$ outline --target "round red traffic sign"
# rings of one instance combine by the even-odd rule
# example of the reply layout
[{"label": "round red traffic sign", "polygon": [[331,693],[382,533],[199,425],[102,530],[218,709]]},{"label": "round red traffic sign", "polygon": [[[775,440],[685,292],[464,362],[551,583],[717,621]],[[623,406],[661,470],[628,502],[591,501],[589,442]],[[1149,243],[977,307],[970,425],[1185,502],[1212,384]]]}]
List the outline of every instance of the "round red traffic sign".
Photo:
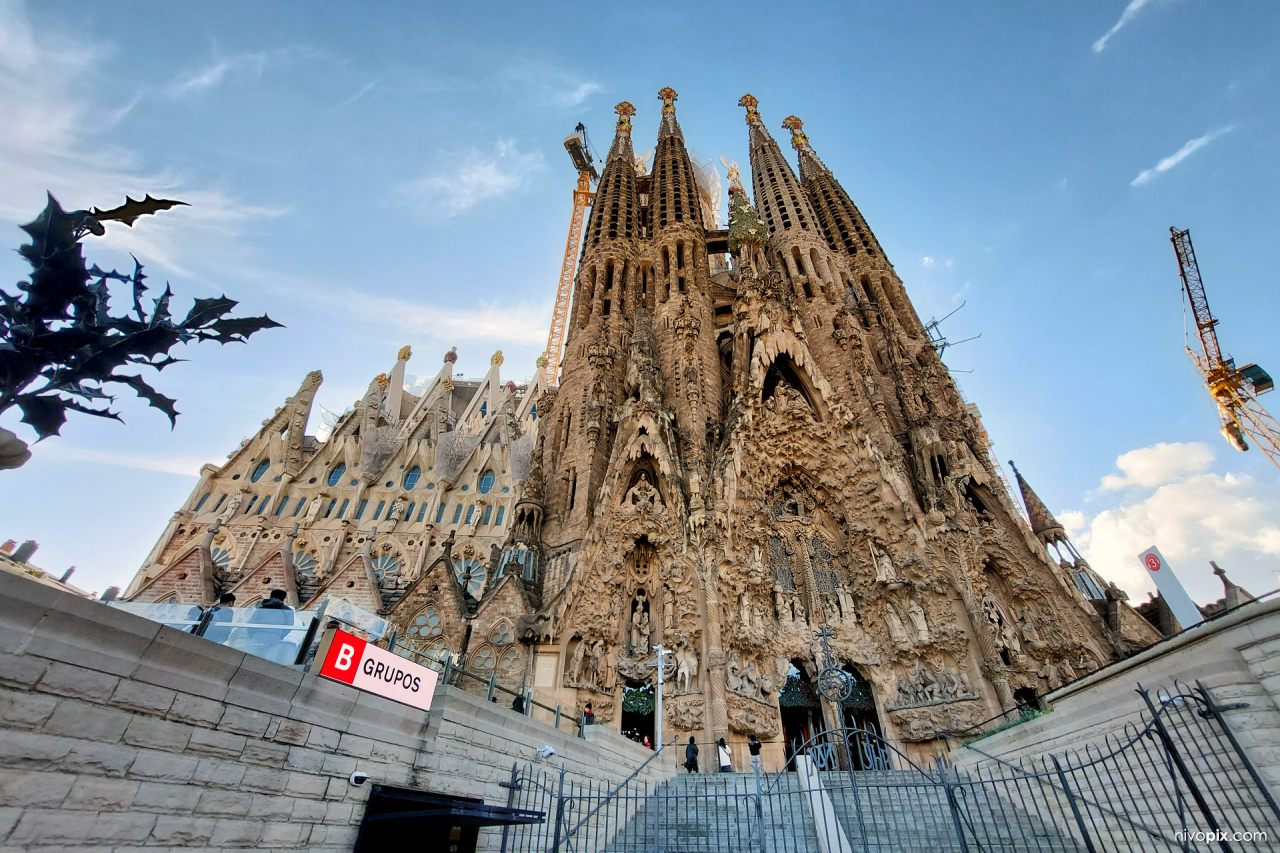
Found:
[{"label": "round red traffic sign", "polygon": [[1159,557],[1155,554],[1148,554],[1145,558],[1145,564],[1149,571],[1154,572],[1158,572],[1162,565]]}]

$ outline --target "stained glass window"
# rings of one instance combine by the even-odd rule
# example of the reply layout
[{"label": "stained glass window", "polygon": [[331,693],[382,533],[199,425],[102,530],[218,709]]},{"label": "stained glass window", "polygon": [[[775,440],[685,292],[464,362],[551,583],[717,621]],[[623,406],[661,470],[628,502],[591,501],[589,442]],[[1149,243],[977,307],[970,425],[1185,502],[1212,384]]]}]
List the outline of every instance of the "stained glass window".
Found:
[{"label": "stained glass window", "polygon": [[252,482],[257,482],[266,472],[270,466],[270,460],[265,458],[260,461],[253,471],[250,478]]},{"label": "stained glass window", "polygon": [[392,574],[398,571],[401,566],[401,562],[398,556],[391,554],[383,554],[372,559],[371,564],[379,579],[385,579],[386,575]]},{"label": "stained glass window", "polygon": [[211,560],[217,568],[225,569],[229,566],[231,559],[230,553],[227,549],[215,546],[211,550]]},{"label": "stained glass window", "polygon": [[332,487],[337,485],[345,471],[346,467],[344,463],[338,463],[330,472],[327,479],[327,484]]},{"label": "stained glass window", "polygon": [[484,581],[485,570],[482,562],[474,558],[459,557],[455,559],[454,568],[456,579],[472,597],[478,597]]},{"label": "stained glass window", "polygon": [[313,574],[317,567],[318,562],[316,556],[310,552],[302,551],[297,551],[294,556],[294,567],[297,572],[308,575]]},{"label": "stained glass window", "polygon": [[423,522],[426,512],[428,508],[428,504],[424,502],[420,507],[417,518],[417,522]]},{"label": "stained glass window", "polygon": [[481,477],[478,487],[481,494],[487,494],[492,488],[496,480],[496,476],[492,470],[486,470]]},{"label": "stained glass window", "polygon": [[417,614],[410,625],[409,634],[424,639],[440,635],[442,628],[442,620],[434,605],[430,605]]},{"label": "stained glass window", "polygon": [[513,637],[510,627],[505,622],[501,622],[495,627],[491,636],[491,640],[496,644],[503,645],[513,642]]},{"label": "stained glass window", "polygon": [[206,492],[199,500],[195,507],[193,508],[192,512],[198,512],[210,496],[210,492]]},{"label": "stained glass window", "polygon": [[481,523],[484,525],[489,525],[492,511],[492,507],[485,507],[483,517]]},{"label": "stained glass window", "polygon": [[505,651],[502,655],[499,665],[502,669],[509,670],[513,670],[519,668],[521,663],[521,654],[519,648],[511,647]]},{"label": "stained glass window", "polygon": [[414,488],[420,477],[421,473],[420,467],[414,465],[405,475],[403,482],[403,488],[407,490]]},{"label": "stained glass window", "polygon": [[495,524],[500,526],[503,522],[503,520],[505,507],[499,506],[497,512]]},{"label": "stained glass window", "polygon": [[490,647],[486,646],[478,650],[473,660],[474,664],[478,667],[484,669],[493,669],[496,663],[493,651]]}]

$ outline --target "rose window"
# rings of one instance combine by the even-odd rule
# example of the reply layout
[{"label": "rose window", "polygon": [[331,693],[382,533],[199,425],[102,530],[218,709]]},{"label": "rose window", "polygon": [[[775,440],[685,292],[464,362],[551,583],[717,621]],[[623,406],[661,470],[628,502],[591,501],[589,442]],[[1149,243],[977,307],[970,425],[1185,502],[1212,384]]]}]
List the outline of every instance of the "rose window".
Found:
[{"label": "rose window", "polygon": [[419,613],[414,619],[409,629],[410,634],[423,639],[440,635],[442,630],[441,617],[434,606],[429,606]]}]

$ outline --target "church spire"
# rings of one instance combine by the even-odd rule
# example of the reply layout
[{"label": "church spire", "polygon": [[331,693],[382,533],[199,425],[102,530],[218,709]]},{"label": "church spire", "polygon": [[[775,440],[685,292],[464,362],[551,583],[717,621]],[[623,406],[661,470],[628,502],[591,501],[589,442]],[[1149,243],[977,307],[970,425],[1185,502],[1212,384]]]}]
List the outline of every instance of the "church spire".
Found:
[{"label": "church spire", "polygon": [[630,240],[638,236],[639,197],[637,190],[631,134],[631,117],[637,113],[633,105],[625,101],[615,106],[615,113],[619,116],[614,139],[598,186],[587,233],[589,246],[599,245],[602,239],[620,238]]},{"label": "church spire", "polygon": [[684,223],[703,229],[701,206],[692,167],[675,114],[675,102],[678,93],[666,86],[657,96],[663,101],[662,116],[652,173],[651,219],[655,236],[664,228]]},{"label": "church spire", "polygon": [[783,127],[790,130],[792,134],[791,144],[798,154],[799,170],[801,183],[820,173],[829,173],[829,170],[812,149],[807,136],[802,132],[803,122],[799,117],[792,115],[783,120]]},{"label": "church spire", "polygon": [[1045,546],[1068,541],[1065,529],[1050,512],[1038,496],[1018,471],[1011,459],[1009,463],[1014,472],[1023,500],[1026,506],[1033,533]]},{"label": "church spire", "polygon": [[758,100],[749,94],[740,98],[739,105],[747,108],[746,120],[749,128],[750,158],[755,202],[773,235],[788,230],[813,231],[816,224],[813,212],[795,175],[780,149],[765,127],[757,109]]},{"label": "church spire", "polygon": [[820,160],[802,129],[804,121],[793,115],[784,120],[784,127],[792,132],[792,145],[798,152],[801,181],[814,210],[823,235],[832,250],[853,257],[861,255],[865,258],[884,257],[883,251],[860,211],[826,165]]}]

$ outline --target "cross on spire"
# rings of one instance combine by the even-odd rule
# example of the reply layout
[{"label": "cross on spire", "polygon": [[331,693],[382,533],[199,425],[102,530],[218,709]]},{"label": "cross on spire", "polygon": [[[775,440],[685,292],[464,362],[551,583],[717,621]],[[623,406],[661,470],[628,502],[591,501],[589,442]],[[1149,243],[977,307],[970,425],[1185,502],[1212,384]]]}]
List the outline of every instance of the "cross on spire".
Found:
[{"label": "cross on spire", "polygon": [[748,123],[760,121],[760,116],[757,109],[759,100],[749,93],[741,97],[738,104],[747,108],[747,114],[746,118]]},{"label": "cross on spire", "polygon": [[674,103],[677,99],[678,95],[676,91],[668,86],[659,91],[658,98],[663,101],[662,112],[663,116],[674,116],[675,110]]},{"label": "cross on spire", "polygon": [[631,103],[624,101],[616,105],[614,112],[619,116],[616,128],[616,132],[629,134],[631,130],[631,123],[630,118],[636,114],[636,109]]}]

